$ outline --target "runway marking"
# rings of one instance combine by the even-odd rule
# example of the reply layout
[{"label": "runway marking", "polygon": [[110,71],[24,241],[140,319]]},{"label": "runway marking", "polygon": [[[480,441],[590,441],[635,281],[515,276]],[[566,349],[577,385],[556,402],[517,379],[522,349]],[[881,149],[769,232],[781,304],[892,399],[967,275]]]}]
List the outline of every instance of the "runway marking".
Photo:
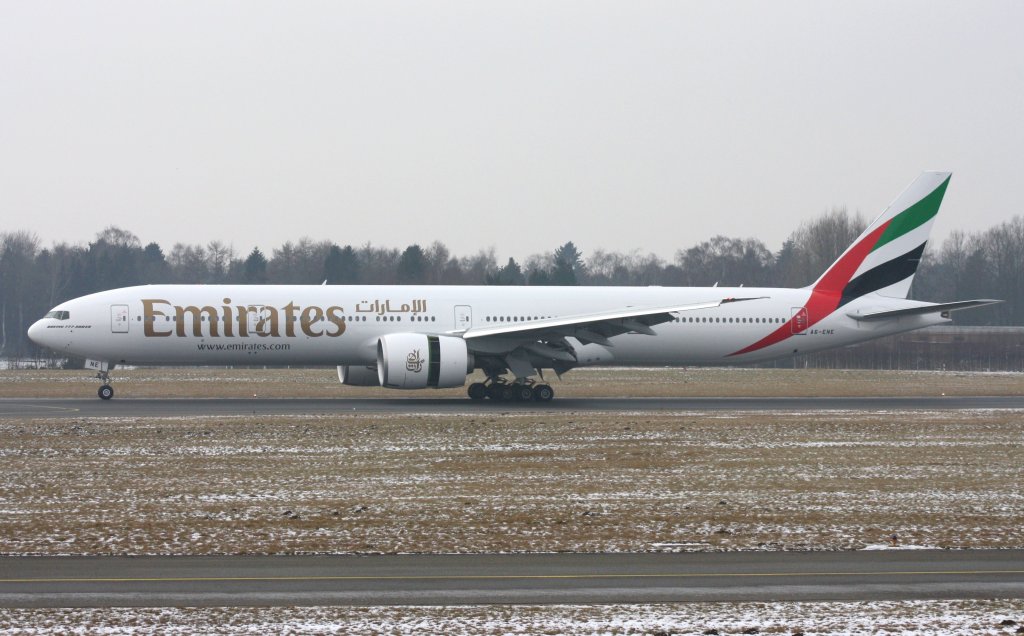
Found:
[{"label": "runway marking", "polygon": [[927,570],[923,571],[848,571],[832,572],[700,573],[592,574],[512,575],[392,575],[388,576],[372,575],[277,576],[247,577],[142,577],[78,578],[10,578],[0,579],[0,583],[121,583],[147,582],[186,582],[299,581],[410,581],[435,580],[439,581],[476,580],[553,580],[675,578],[744,578],[853,576],[908,576],[937,575],[941,576],[962,575],[978,576],[991,575],[1024,574],[1024,570]]},{"label": "runway marking", "polygon": [[[30,403],[16,402],[0,402],[0,406],[6,407],[10,406],[24,408],[47,409],[66,412],[78,412],[82,409],[76,407],[54,406],[48,405]],[[17,411],[4,410],[0,409],[0,413],[5,415],[12,414],[16,415],[21,414]]]}]

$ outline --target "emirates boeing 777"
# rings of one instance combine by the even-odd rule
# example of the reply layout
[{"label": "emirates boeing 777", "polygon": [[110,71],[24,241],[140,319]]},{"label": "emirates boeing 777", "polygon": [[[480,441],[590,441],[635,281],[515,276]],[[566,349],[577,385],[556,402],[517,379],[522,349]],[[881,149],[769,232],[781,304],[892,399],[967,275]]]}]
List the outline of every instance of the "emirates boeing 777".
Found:
[{"label": "emirates boeing 777", "polygon": [[487,380],[470,384],[467,391],[471,399],[548,401],[554,390],[542,380],[545,368],[559,374],[586,365],[662,365],[747,364],[839,347],[950,321],[950,312],[1000,301],[978,300],[932,303],[906,299],[951,175],[947,171],[922,173],[813,284],[805,288],[645,287],[350,286],[315,285],[144,285],[100,292],[61,303],[29,328],[32,341],[62,354],[81,356],[100,379],[99,398],[113,397],[108,374],[119,364],[160,365],[336,365],[341,384],[404,389],[463,387],[469,374],[480,368]]}]

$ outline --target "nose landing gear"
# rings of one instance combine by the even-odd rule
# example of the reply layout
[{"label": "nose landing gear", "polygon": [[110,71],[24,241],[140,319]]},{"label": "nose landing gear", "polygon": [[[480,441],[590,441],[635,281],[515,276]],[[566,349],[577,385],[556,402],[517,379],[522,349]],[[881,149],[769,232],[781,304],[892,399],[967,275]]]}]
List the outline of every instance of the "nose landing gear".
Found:
[{"label": "nose landing gear", "polygon": [[114,395],[114,389],[109,383],[109,371],[105,370],[102,370],[97,373],[96,377],[103,383],[98,390],[98,397],[103,400],[110,400]]}]

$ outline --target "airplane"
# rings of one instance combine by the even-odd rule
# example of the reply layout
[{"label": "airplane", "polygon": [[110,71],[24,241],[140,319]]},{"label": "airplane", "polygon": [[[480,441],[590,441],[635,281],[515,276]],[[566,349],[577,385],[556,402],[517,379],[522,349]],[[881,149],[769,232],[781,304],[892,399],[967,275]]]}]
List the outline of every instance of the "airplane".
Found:
[{"label": "airplane", "polygon": [[474,400],[549,402],[555,393],[542,374],[549,369],[559,375],[580,366],[749,364],[835,348],[950,321],[950,312],[1002,301],[985,299],[932,303],[906,299],[951,175],[947,172],[924,172],[890,204],[814,283],[805,288],[691,287],[366,286],[302,285],[144,285],[99,292],[60,303],[27,330],[31,341],[60,353],[84,357],[101,384],[97,395],[106,401],[114,396],[108,373],[118,365],[333,365],[343,385],[412,389],[461,387],[476,368],[482,370],[487,379],[469,384],[468,395]]}]

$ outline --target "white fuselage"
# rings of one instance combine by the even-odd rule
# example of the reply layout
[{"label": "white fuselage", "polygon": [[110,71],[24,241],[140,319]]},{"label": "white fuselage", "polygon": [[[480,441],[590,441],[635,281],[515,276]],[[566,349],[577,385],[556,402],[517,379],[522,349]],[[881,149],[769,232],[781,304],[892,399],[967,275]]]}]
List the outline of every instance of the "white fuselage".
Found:
[{"label": "white fuselage", "polygon": [[[603,354],[579,363],[619,365],[749,363],[854,344],[865,340],[949,321],[936,314],[908,316],[881,321],[858,321],[848,314],[916,306],[922,303],[874,295],[861,297],[824,316],[810,316],[809,327],[800,333],[793,317],[810,303],[811,289],[744,288],[424,286],[150,285],[105,291],[65,302],[55,308],[67,314],[38,321],[29,332],[33,340],[59,352],[115,364],[157,364],[222,365],[237,364],[374,365],[378,340],[382,335],[406,332],[456,336],[472,328],[520,323],[555,317],[583,315],[622,308],[696,304],[729,297],[752,297],[758,299],[678,313],[675,321],[654,325],[655,334],[627,333],[610,338],[611,347],[601,347]],[[789,323],[792,334],[754,351],[736,354]]]}]

